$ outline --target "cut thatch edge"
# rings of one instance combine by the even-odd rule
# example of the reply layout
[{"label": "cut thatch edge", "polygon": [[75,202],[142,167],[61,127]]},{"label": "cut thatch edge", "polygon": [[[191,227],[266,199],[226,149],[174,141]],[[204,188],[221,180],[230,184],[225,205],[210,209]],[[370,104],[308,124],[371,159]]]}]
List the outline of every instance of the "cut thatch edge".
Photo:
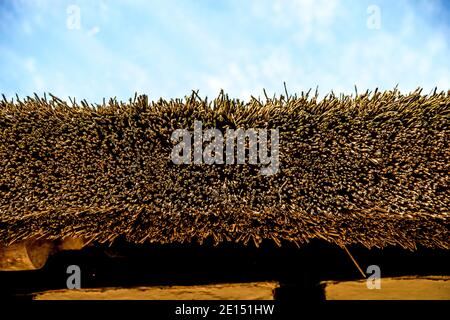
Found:
[{"label": "cut thatch edge", "polygon": [[[228,241],[242,244],[259,246],[263,240],[273,241],[279,246],[287,242],[302,246],[317,238],[341,247],[346,246],[361,245],[369,249],[396,246],[411,251],[421,247],[443,249],[450,249],[449,217],[429,213],[389,214],[371,211],[365,212],[354,212],[350,215],[318,216],[308,216],[283,213],[290,218],[290,226],[278,225],[274,227],[272,223],[274,217],[282,213],[253,213],[249,216],[242,215],[230,224],[221,222],[220,226],[211,224],[208,220],[209,214],[192,215],[169,214],[161,216],[153,216],[154,220],[142,225],[139,220],[140,210],[131,215],[133,219],[124,219],[120,209],[116,208],[88,208],[78,209],[73,207],[72,210],[47,210],[26,215],[2,220],[0,234],[1,242],[6,245],[31,239],[57,240],[68,237],[85,239],[87,243],[111,244],[119,237],[136,244],[151,243],[169,244],[174,243],[197,243],[201,245],[209,240],[215,245]],[[172,230],[174,220],[195,220],[197,228],[193,230],[189,221],[184,229],[178,225]],[[9,227],[18,224],[26,224],[28,228],[19,233],[12,234],[8,231]],[[91,219],[95,220],[95,216],[102,219],[101,229],[91,221],[92,228],[86,227]],[[434,237],[420,237],[421,231],[429,235],[433,233]],[[45,215],[47,223],[41,223],[40,214]],[[260,225],[252,229],[249,225],[256,222]],[[361,230],[365,230],[367,236],[361,237]],[[351,236],[356,229],[359,236]],[[84,218],[87,224],[82,224]]]},{"label": "cut thatch edge", "polygon": [[[440,210],[441,214],[432,214],[428,212],[387,213],[385,209],[362,209],[345,213],[308,215],[292,208],[284,210],[269,207],[265,212],[256,211],[238,212],[232,208],[228,209],[233,221],[222,212],[200,211],[170,213],[159,207],[155,212],[151,208],[143,209],[132,205],[93,207],[50,207],[46,210],[27,211],[23,210],[16,214],[9,204],[0,207],[0,242],[8,244],[33,238],[56,239],[69,236],[85,238],[92,242],[111,243],[120,236],[134,243],[176,243],[197,242],[201,244],[210,239],[216,244],[225,241],[259,245],[263,239],[271,239],[277,244],[289,241],[301,245],[313,239],[320,239],[342,246],[357,244],[370,248],[376,247],[397,246],[413,251],[419,246],[434,248],[450,249],[450,234],[449,213],[446,208]],[[318,102],[317,95],[311,98],[306,95],[295,97],[266,98],[265,102],[253,99],[247,103],[231,100],[222,93],[214,102],[206,103],[195,94],[183,100],[149,102],[147,96],[137,96],[127,104],[111,99],[108,104],[93,106],[84,101],[70,105],[54,96],[49,100],[37,97],[15,102],[0,101],[0,119],[6,126],[20,120],[23,115],[38,122],[50,116],[55,123],[61,120],[71,122],[73,117],[83,125],[86,119],[97,120],[104,116],[126,118],[128,112],[137,113],[144,111],[147,115],[157,118],[163,113],[197,110],[201,116],[214,119],[216,115],[231,116],[239,109],[239,120],[235,124],[253,125],[257,117],[260,124],[272,117],[299,111],[308,122],[313,115],[316,122],[325,127],[332,125],[333,115],[344,115],[347,119],[362,115],[366,118],[382,122],[386,119],[407,120],[406,128],[414,128],[428,121],[436,128],[447,128],[438,132],[442,141],[448,133],[448,124],[450,112],[450,91],[423,96],[419,89],[408,95],[403,95],[397,90],[392,91],[368,93],[353,97],[331,95]],[[438,114],[437,118],[427,119],[428,114]],[[140,218],[144,211],[149,222]],[[220,216],[224,219],[208,219],[212,216]],[[283,219],[290,223],[280,223]],[[12,231],[18,225],[22,227]],[[44,215],[46,221],[40,220]]]}]

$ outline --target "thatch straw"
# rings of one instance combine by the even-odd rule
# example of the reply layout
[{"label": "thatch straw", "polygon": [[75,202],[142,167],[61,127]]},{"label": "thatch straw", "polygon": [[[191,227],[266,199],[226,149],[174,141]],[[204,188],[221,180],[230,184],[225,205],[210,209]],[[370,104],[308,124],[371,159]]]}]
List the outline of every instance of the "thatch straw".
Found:
[{"label": "thatch straw", "polygon": [[[84,101],[80,104],[69,105],[55,97],[0,102],[0,242],[9,243],[34,237],[57,238],[64,236],[78,236],[101,242],[111,242],[120,235],[137,244],[146,241],[160,243],[213,240],[217,243],[225,240],[259,244],[262,239],[273,239],[278,245],[287,240],[301,245],[316,237],[342,246],[358,243],[368,247],[383,247],[391,244],[414,250],[418,245],[437,248],[450,248],[449,216],[450,210],[450,92],[422,95],[419,90],[406,96],[395,90],[362,94],[355,97],[330,95],[322,100],[304,95],[243,102],[222,94],[212,102],[203,101],[194,94],[182,100],[149,102],[146,96],[136,97],[128,103],[120,103],[113,99],[102,105],[89,105]],[[277,175],[263,176],[259,174],[259,165],[177,165],[171,162],[170,154],[174,143],[169,139],[176,128],[192,128],[195,120],[203,121],[204,127],[227,128],[280,128],[280,167]]]}]

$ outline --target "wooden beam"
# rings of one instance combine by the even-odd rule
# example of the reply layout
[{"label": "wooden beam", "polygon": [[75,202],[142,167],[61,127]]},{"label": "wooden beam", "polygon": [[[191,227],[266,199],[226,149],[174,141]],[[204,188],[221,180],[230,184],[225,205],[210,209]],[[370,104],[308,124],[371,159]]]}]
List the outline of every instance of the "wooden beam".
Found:
[{"label": "wooden beam", "polygon": [[71,290],[56,290],[37,293],[33,294],[33,299],[38,300],[137,300],[234,300],[273,300],[275,289],[280,285],[276,282],[254,282],[250,283],[236,283],[205,285],[183,286],[161,286],[147,287],[125,288],[103,288]]},{"label": "wooden beam", "polygon": [[85,239],[68,237],[63,239],[54,241],[50,240],[29,240],[20,242],[7,246],[0,246],[0,271],[13,271],[34,270],[42,268],[45,264],[50,254],[60,251],[67,250],[80,250],[85,246],[86,242]]},{"label": "wooden beam", "polygon": [[325,295],[327,300],[450,300],[450,276],[413,276],[409,277],[381,278],[381,289],[368,289],[365,280],[353,281],[328,281],[321,283],[325,288]]},{"label": "wooden beam", "polygon": [[42,240],[36,241],[25,241],[13,244],[9,246],[0,246],[0,271],[36,270],[43,267],[53,249],[53,242]]}]

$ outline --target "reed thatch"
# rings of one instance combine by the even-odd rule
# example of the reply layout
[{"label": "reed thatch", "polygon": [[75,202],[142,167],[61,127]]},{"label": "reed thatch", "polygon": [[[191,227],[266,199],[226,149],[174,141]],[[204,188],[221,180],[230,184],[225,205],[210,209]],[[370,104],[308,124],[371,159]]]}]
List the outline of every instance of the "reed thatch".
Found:
[{"label": "reed thatch", "polygon": [[[212,102],[200,99],[195,93],[184,99],[150,102],[146,96],[138,96],[126,103],[111,100],[101,105],[89,105],[85,102],[68,104],[53,96],[0,101],[0,242],[7,243],[37,237],[53,239],[65,236],[78,236],[101,242],[111,242],[120,235],[137,244],[145,241],[161,243],[213,240],[217,243],[225,240],[259,244],[264,239],[272,239],[278,244],[287,240],[301,245],[316,237],[339,245],[360,244],[369,247],[400,246],[409,250],[417,247],[450,248],[450,145],[450,92],[422,95],[420,90],[406,95],[393,91],[360,94],[355,97],[330,95],[319,101],[317,96],[300,95],[242,102],[222,94]],[[173,131],[179,128],[192,129],[195,120],[202,121],[205,128],[280,128],[280,167],[277,175],[259,175],[259,165],[175,165],[170,158],[173,143],[170,138]]]}]

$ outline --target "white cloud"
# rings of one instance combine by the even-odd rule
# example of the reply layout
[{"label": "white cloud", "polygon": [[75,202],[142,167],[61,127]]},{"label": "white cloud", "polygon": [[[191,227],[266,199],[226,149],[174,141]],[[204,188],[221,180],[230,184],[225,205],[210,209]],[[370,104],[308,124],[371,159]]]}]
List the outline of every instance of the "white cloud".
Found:
[{"label": "white cloud", "polygon": [[100,32],[100,27],[96,26],[94,26],[94,27],[89,30],[88,30],[87,34],[90,36],[93,36]]},{"label": "white cloud", "polygon": [[[448,57],[450,53],[448,34],[422,17],[421,7],[406,1],[394,4],[384,0],[380,0],[382,27],[379,31],[366,29],[367,7],[361,2],[347,2],[336,0],[302,0],[282,1],[256,0],[250,3],[238,1],[227,2],[225,10],[209,12],[206,4],[195,4],[205,10],[194,9],[182,2],[177,6],[173,2],[156,4],[141,0],[137,0],[126,6],[117,2],[103,2],[77,1],[82,11],[83,31],[70,31],[65,28],[66,11],[64,5],[56,6],[45,0],[23,1],[23,19],[16,24],[17,32],[0,34],[0,80],[7,74],[15,74],[10,83],[2,84],[7,90],[22,93],[44,90],[98,101],[104,96],[110,95],[125,99],[135,92],[150,93],[156,98],[160,96],[174,97],[189,93],[191,89],[199,89],[202,94],[215,95],[222,89],[237,97],[261,96],[263,87],[270,93],[282,93],[285,80],[290,92],[305,90],[319,86],[320,93],[335,92],[353,93],[355,83],[361,90],[378,88],[387,89],[399,83],[401,89],[411,90],[418,86],[449,88],[450,71]],[[427,12],[438,12],[435,5],[427,5]],[[5,47],[10,54],[1,53]]]},{"label": "white cloud", "polygon": [[27,58],[25,59],[24,60],[24,65],[26,70],[30,73],[35,73],[36,71],[36,62],[34,58]]},{"label": "white cloud", "polygon": [[[287,81],[287,85],[301,91],[318,86],[322,94],[332,90],[336,93],[353,93],[355,84],[360,90],[380,88],[388,89],[398,84],[401,89],[410,91],[421,85],[427,90],[437,86],[443,91],[449,88],[450,71],[445,57],[449,55],[448,41],[440,31],[428,32],[429,27],[411,6],[405,5],[400,10],[405,16],[395,17],[399,22],[394,29],[392,25],[398,21],[388,21],[389,8],[387,4],[382,5],[382,16],[386,25],[379,30],[366,30],[365,25],[366,11],[362,8],[352,8],[346,3],[335,1],[317,1],[303,0],[286,2],[280,0],[273,3],[272,12],[264,6],[268,3],[258,1],[253,3],[252,12],[256,17],[267,19],[274,28],[286,29],[286,37],[278,48],[274,47],[265,55],[255,54],[259,48],[247,49],[248,57],[234,60],[224,69],[210,69],[204,77],[207,87],[215,91],[222,88],[230,92],[234,95],[252,91],[254,96],[264,87],[271,91],[282,92],[282,82]],[[344,37],[330,26],[340,23],[340,30],[344,30],[346,18],[361,21],[361,26],[355,29],[355,22],[350,21]],[[355,18],[359,11],[360,16],[359,20]],[[443,68],[442,63],[446,64],[448,68]]]}]

